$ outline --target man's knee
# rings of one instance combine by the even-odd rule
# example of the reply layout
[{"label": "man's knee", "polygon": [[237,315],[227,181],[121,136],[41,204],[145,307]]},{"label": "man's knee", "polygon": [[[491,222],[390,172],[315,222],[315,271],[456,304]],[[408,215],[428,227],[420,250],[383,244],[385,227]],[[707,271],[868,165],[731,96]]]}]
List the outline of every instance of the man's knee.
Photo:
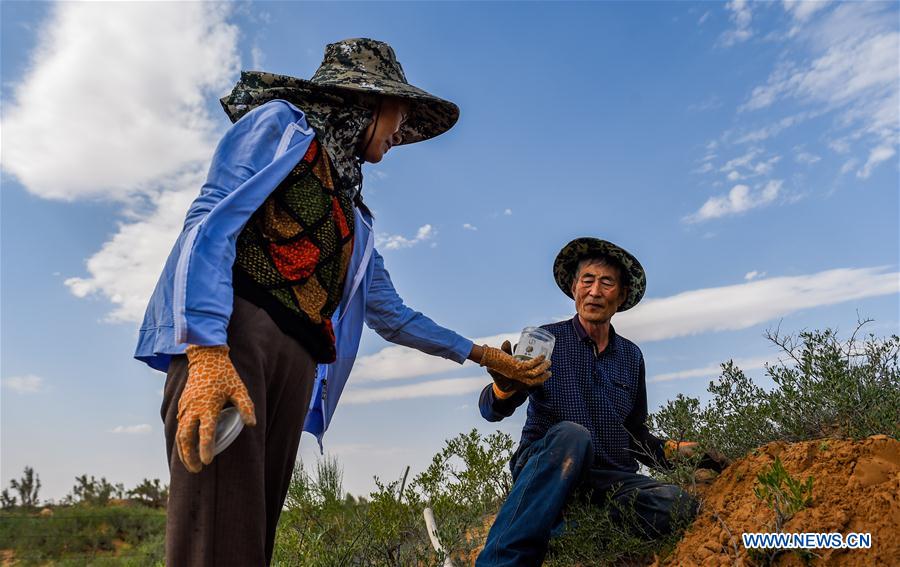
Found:
[{"label": "man's knee", "polygon": [[546,434],[546,447],[551,457],[560,460],[559,465],[565,473],[570,470],[581,476],[592,463],[593,452],[590,432],[582,425],[572,422],[564,421],[553,426]]},{"label": "man's knee", "polygon": [[650,524],[652,535],[659,535],[664,536],[687,526],[694,518],[698,510],[698,501],[677,485],[665,484],[639,491],[637,497],[644,506],[638,507],[650,513],[644,515],[643,519]]},{"label": "man's knee", "polygon": [[583,426],[577,423],[566,421],[558,423],[549,429],[547,433],[548,443],[554,446],[571,450],[573,452],[584,453],[592,449],[591,433]]}]

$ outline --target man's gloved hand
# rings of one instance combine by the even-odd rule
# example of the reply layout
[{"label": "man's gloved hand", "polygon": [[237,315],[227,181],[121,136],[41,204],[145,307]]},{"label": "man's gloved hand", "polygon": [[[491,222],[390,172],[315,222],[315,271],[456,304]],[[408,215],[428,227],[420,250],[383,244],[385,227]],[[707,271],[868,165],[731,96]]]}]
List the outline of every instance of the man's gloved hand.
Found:
[{"label": "man's gloved hand", "polygon": [[230,359],[228,346],[205,346],[189,345],[186,350],[188,361],[188,378],[178,403],[176,443],[179,456],[188,471],[196,473],[213,460],[215,428],[218,416],[225,403],[229,401],[237,408],[245,425],[252,426],[256,424],[254,405],[244,384],[238,375]]},{"label": "man's gloved hand", "polygon": [[502,398],[508,397],[518,391],[522,391],[541,384],[551,376],[549,369],[551,363],[542,356],[525,360],[518,360],[512,357],[512,348],[508,339],[498,349],[484,345],[481,365],[487,367],[489,373],[494,381],[495,389],[495,394]]},{"label": "man's gloved hand", "polygon": [[698,468],[703,468],[712,470],[716,472],[721,472],[730,465],[732,461],[728,457],[713,449],[711,449],[704,453],[698,465]]},{"label": "man's gloved hand", "polygon": [[[698,445],[696,442],[686,441],[677,442],[673,440],[667,440],[664,446],[664,451],[667,459],[690,458],[696,454]],[[730,459],[715,450],[710,450],[702,454],[696,468],[703,468],[712,470],[719,473],[731,463]]]},{"label": "man's gloved hand", "polygon": [[688,441],[677,441],[670,439],[665,442],[664,447],[664,451],[666,458],[670,460],[682,458],[689,458],[694,455],[698,444],[696,442]]}]

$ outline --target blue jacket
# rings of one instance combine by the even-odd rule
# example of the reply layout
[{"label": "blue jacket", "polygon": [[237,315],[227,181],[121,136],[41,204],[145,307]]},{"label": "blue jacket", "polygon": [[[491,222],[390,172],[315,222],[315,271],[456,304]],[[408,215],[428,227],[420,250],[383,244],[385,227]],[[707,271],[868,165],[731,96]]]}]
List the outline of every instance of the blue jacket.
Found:
[{"label": "blue jacket", "polygon": [[[233,304],[232,269],[236,253],[235,242],[245,223],[304,155],[315,134],[300,110],[286,101],[273,100],[249,112],[226,132],[215,151],[206,182],[187,213],[183,230],[176,241],[149,302],[139,334],[135,358],[164,373],[173,355],[183,354],[187,344],[216,345],[227,344],[227,328]],[[334,363],[318,366],[314,391],[304,429],[316,435],[320,445],[356,357],[364,322],[387,340],[462,363],[471,351],[472,342],[406,306],[394,288],[380,254],[374,248],[374,234],[371,217],[356,208],[354,246],[340,306],[333,316],[337,355]]]}]

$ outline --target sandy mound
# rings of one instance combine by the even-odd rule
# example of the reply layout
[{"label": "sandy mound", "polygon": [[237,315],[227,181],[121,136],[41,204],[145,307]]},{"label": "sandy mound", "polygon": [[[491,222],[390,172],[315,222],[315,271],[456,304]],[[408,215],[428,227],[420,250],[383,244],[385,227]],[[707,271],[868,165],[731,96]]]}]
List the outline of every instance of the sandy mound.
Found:
[{"label": "sandy mound", "polygon": [[[789,533],[822,532],[855,533],[871,533],[872,549],[812,550],[821,557],[812,561],[813,565],[855,566],[900,565],[900,441],[881,435],[858,441],[829,439],[791,444],[771,443],[727,468],[705,493],[703,507],[698,517],[665,565],[758,565],[760,561],[749,556],[741,541],[741,532],[774,532],[774,512],[754,494],[758,473],[769,468],[777,455],[791,476],[801,481],[813,476],[812,506],[799,511],[780,530]],[[805,565],[796,552],[783,552],[774,559],[773,565]]]}]

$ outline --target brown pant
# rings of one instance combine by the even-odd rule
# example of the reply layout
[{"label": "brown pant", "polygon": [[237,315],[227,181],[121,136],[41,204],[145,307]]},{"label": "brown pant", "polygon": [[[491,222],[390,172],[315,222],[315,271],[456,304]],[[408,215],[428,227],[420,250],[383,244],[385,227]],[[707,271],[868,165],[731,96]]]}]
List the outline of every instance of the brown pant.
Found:
[{"label": "brown pant", "polygon": [[245,428],[231,445],[199,473],[191,473],[186,470],[174,449],[178,403],[187,378],[187,361],[185,356],[175,356],[169,366],[161,412],[164,424],[171,479],[167,513],[166,556],[168,566],[231,566],[246,567],[268,565],[271,560],[277,523],[288,489],[315,377],[315,362],[296,340],[282,333],[265,311],[236,296],[228,333],[231,360],[245,384],[255,405],[257,426]]}]

